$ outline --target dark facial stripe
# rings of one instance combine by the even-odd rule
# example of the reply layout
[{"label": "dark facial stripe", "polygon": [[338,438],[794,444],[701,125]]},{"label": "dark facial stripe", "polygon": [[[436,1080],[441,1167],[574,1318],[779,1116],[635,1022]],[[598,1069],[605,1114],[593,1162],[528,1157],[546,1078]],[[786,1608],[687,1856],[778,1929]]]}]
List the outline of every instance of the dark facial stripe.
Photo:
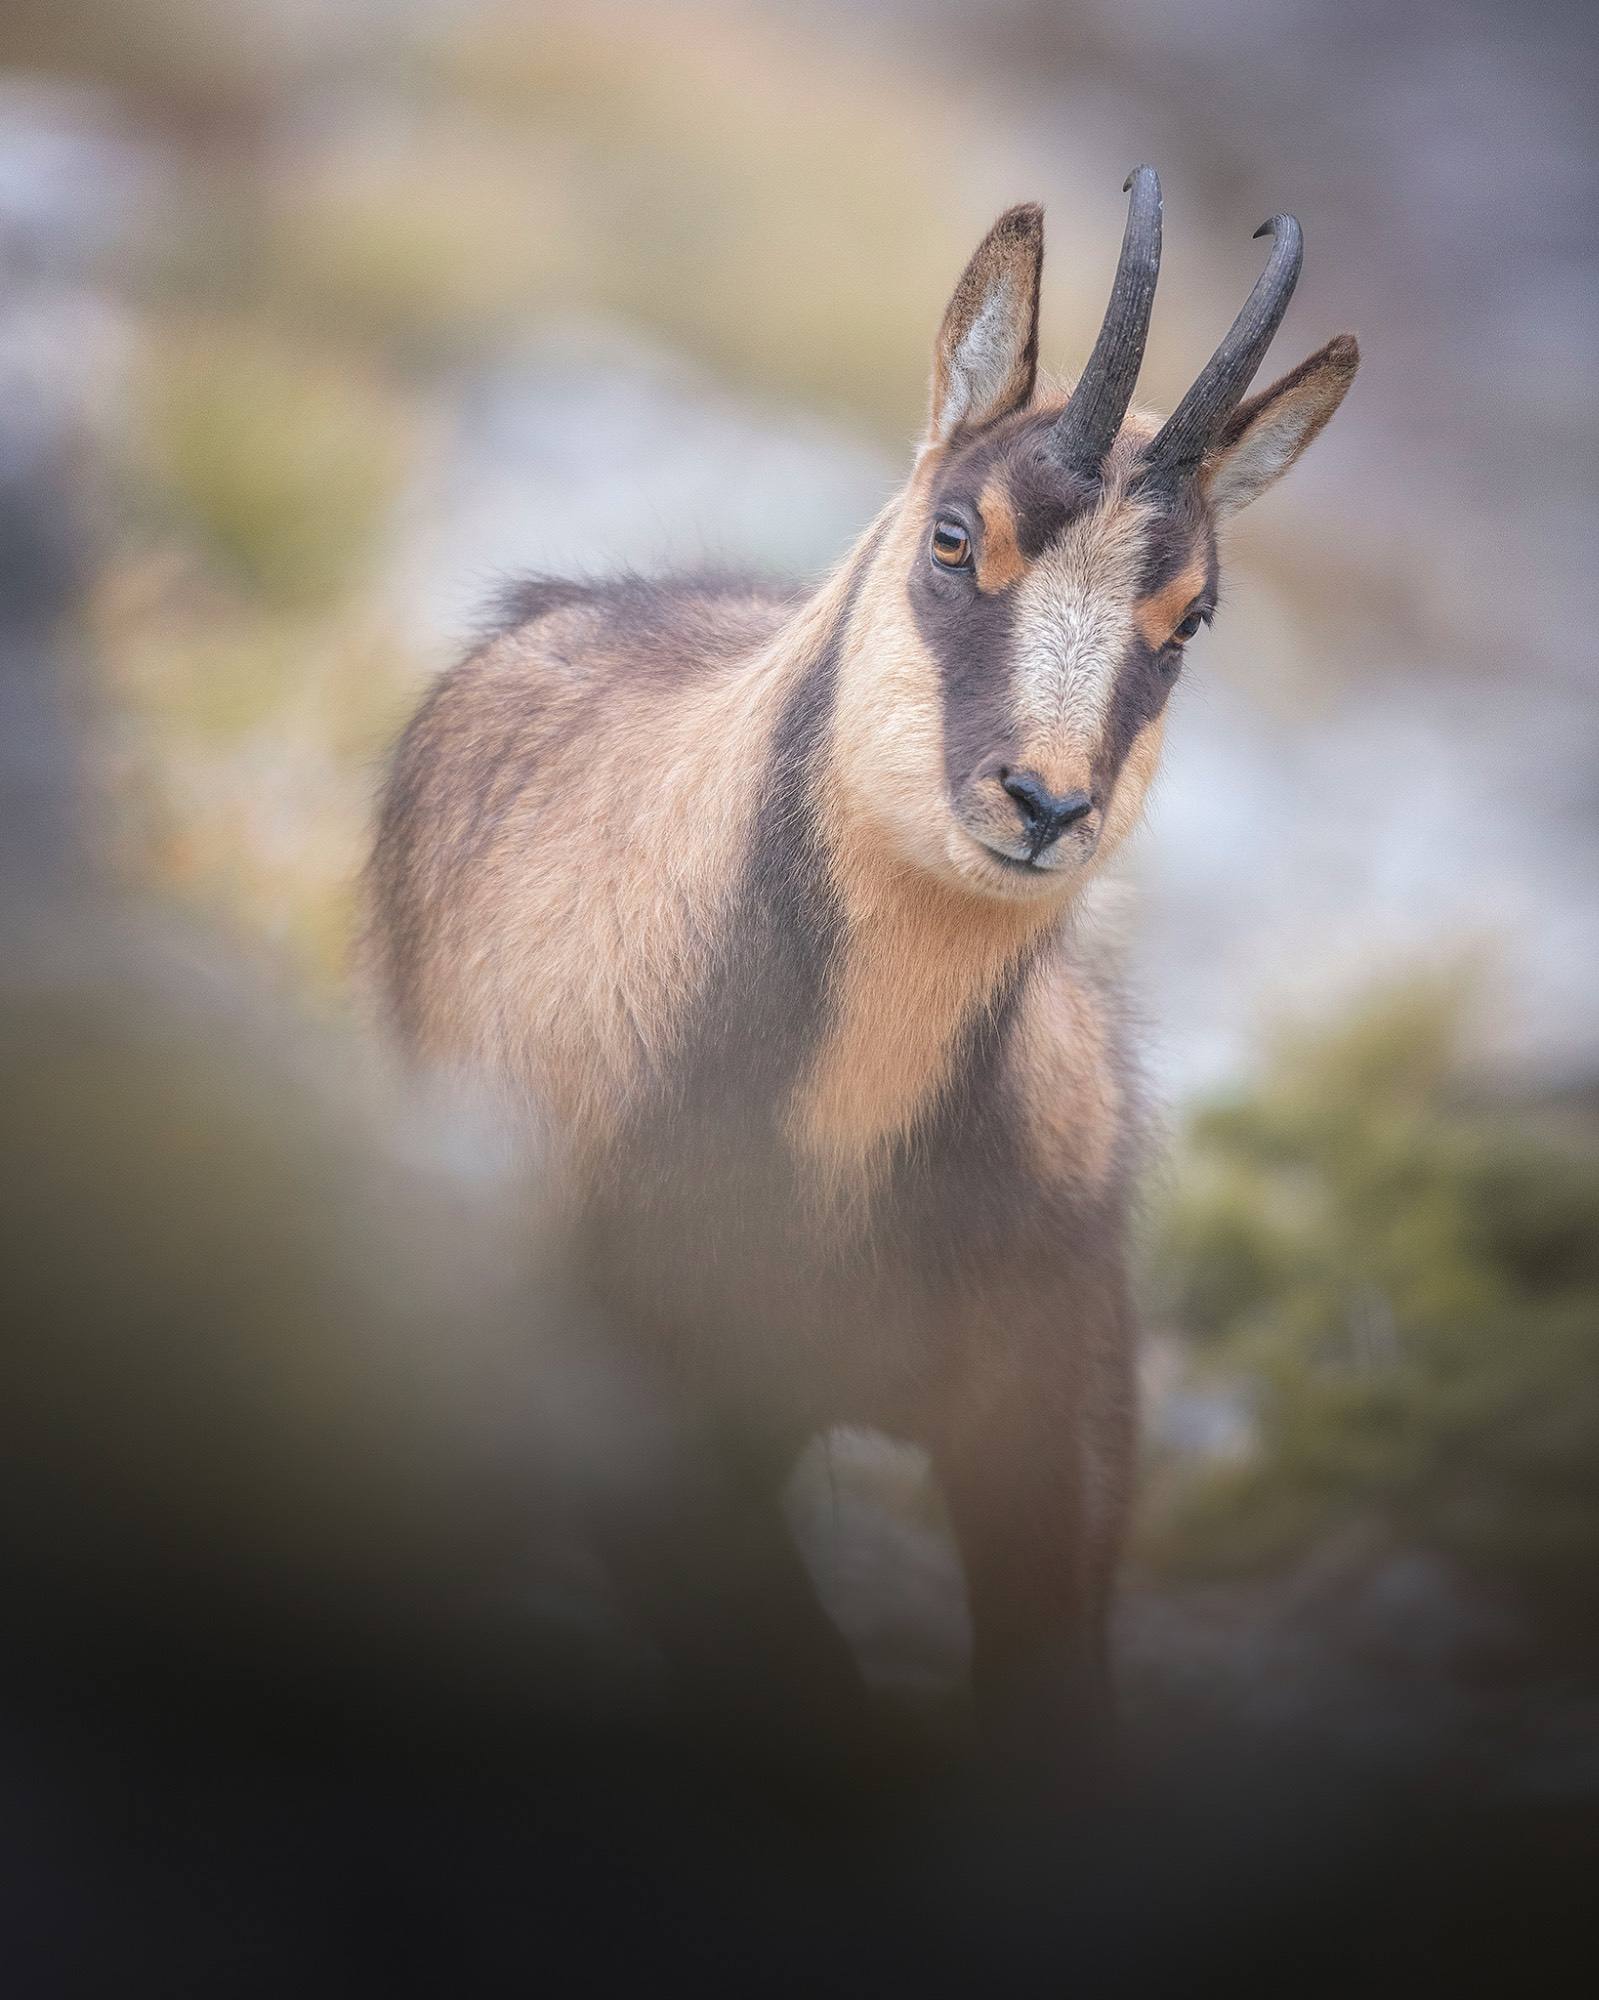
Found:
[{"label": "dark facial stripe", "polygon": [[1176,677],[1158,654],[1141,639],[1131,640],[1116,676],[1106,716],[1102,739],[1095,756],[1094,787],[1101,798],[1108,798],[1129,751],[1138,734],[1161,714]]},{"label": "dark facial stripe", "polygon": [[921,635],[937,665],[940,680],[945,777],[950,789],[957,789],[969,779],[980,760],[1006,751],[1011,731],[1013,645],[1016,604],[1012,592],[982,593],[966,576],[934,576],[925,554],[919,553],[918,571],[911,580],[910,599]]},{"label": "dark facial stripe", "polygon": [[1214,588],[1215,549],[1214,536],[1202,501],[1194,489],[1184,489],[1153,517],[1148,526],[1145,561],[1139,580],[1139,596],[1148,597],[1159,591],[1193,561],[1196,554],[1204,550],[1211,572],[1211,583]]},{"label": "dark facial stripe", "polygon": [[[1107,711],[1102,739],[1095,752],[1095,788],[1107,798],[1135,739],[1163,710],[1177,677],[1169,660],[1138,636],[1131,641],[1118,671]],[[1217,579],[1217,554],[1213,529],[1201,497],[1193,487],[1179,490],[1147,524],[1145,554],[1137,588],[1140,599],[1152,597],[1194,564],[1196,554],[1203,553],[1206,565],[1206,592],[1214,601]]]},{"label": "dark facial stripe", "polygon": [[[913,556],[907,592],[922,637],[938,667],[941,685],[945,775],[951,790],[959,790],[983,762],[1005,761],[1013,745],[1013,658],[1015,591],[983,591],[968,574],[940,572],[920,547]],[[1002,488],[1014,519],[1017,549],[1030,562],[1082,511],[1098,501],[1099,485],[1063,469],[1049,449],[1051,418],[1024,415],[994,427],[939,469],[928,512],[935,518],[943,504],[959,511],[981,532],[977,501],[985,488]]]},{"label": "dark facial stripe", "polygon": [[[1130,643],[1117,674],[1095,763],[1095,786],[1107,798],[1137,735],[1161,714],[1175,684],[1178,664],[1137,636]],[[1194,560],[1193,534],[1160,535],[1153,560],[1146,567],[1145,596],[1165,586]],[[1198,528],[1205,538],[1206,579],[1203,592],[1214,604],[1218,581],[1218,562],[1214,536],[1207,521]]]}]

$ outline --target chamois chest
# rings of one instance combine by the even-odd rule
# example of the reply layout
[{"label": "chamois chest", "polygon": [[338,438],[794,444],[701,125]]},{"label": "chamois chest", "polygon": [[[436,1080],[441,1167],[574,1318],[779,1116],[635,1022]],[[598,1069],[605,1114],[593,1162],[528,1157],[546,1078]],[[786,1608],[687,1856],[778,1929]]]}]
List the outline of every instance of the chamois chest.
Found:
[{"label": "chamois chest", "polygon": [[820,1419],[872,1422],[923,1394],[942,1395],[986,1340],[1016,1341],[1023,1318],[1042,1344],[1069,1338],[1072,1293],[1105,1283],[1120,1254],[1125,1114],[1100,1003],[1039,946],[999,955],[980,981],[959,983],[938,953],[923,953],[887,985],[881,966],[851,968],[835,922],[794,934],[771,915],[730,943],[677,1065],[637,1099],[587,1203],[586,1258],[619,1318],[663,1344]]}]

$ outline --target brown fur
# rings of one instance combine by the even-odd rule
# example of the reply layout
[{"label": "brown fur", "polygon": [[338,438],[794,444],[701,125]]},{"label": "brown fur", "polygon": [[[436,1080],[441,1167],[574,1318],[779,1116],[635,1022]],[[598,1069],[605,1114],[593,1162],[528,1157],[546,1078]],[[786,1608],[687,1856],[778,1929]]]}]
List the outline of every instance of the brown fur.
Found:
[{"label": "brown fur", "polygon": [[977,570],[979,587],[988,592],[1004,591],[1025,575],[1027,564],[1019,545],[1015,505],[1003,477],[994,477],[985,485],[977,503],[984,523],[983,547]]},{"label": "brown fur", "polygon": [[1168,583],[1153,593],[1140,599],[1135,608],[1134,619],[1140,634],[1150,649],[1158,650],[1170,641],[1177,626],[1187,614],[1192,603],[1201,596],[1207,581],[1208,565],[1196,557]]},{"label": "brown fur", "polygon": [[[910,481],[821,590],[800,603],[739,584],[532,585],[519,596],[513,622],[438,685],[395,758],[367,883],[369,962],[396,1029],[414,1057],[496,1086],[542,1130],[568,1191],[586,1275],[610,1313],[717,1406],[751,1410],[792,1441],[837,1422],[868,1423],[930,1445],[967,1562],[980,1690],[1001,1706],[1030,1696],[1056,1708],[1098,1683],[1107,1597],[1133,1466],[1133,1357],[1123,1247],[1139,1120],[1113,998],[1075,940],[1074,899],[1135,825],[1159,756],[1175,625],[1215,588],[1214,518],[1273,478],[1326,421],[1353,373],[1353,343],[1336,343],[1238,413],[1197,483],[1173,502],[1138,482],[1152,421],[1131,416],[1095,483],[1061,471],[1048,452],[1058,393],[1035,394],[1040,218],[1028,207],[1002,216],[961,278],[936,345],[930,435]],[[1020,768],[1092,805],[1043,855],[1018,855],[1019,809],[1004,780]],[[970,578],[937,570],[926,543],[941,509],[961,509],[976,540]]]},{"label": "brown fur", "polygon": [[[1028,203],[1009,210],[997,220],[972,257],[949,302],[936,346],[932,390],[932,430],[943,442],[1028,402],[1036,376],[1038,304],[1042,264],[1042,210]],[[996,300],[1007,309],[995,315]]]}]

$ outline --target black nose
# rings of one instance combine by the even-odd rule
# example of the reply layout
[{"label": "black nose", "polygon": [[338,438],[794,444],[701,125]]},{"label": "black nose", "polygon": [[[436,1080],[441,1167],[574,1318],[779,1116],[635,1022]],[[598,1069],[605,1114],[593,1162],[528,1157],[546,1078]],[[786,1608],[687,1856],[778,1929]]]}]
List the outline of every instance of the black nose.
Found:
[{"label": "black nose", "polygon": [[1093,811],[1093,800],[1087,791],[1077,790],[1058,795],[1051,793],[1035,774],[1024,771],[1005,771],[1000,774],[1003,787],[1016,803],[1021,815],[1030,855],[1034,859],[1056,841],[1063,831]]}]

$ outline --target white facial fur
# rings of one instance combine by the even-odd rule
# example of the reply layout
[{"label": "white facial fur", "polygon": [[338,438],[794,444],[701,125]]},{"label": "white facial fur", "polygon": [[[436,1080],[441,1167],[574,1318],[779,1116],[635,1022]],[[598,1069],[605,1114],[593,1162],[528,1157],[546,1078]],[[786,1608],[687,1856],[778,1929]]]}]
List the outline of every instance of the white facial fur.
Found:
[{"label": "white facial fur", "polygon": [[1117,676],[1135,631],[1133,613],[1143,561],[1145,506],[1135,502],[1095,509],[1074,523],[1038,558],[1020,585],[1012,682],[1015,717],[1023,739],[1040,758],[1074,753],[1090,759],[1102,739]]}]

